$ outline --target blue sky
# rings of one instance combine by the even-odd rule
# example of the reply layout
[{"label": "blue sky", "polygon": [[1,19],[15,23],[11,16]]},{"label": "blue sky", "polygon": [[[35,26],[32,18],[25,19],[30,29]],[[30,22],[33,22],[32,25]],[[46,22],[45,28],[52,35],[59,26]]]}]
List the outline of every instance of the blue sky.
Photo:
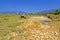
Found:
[{"label": "blue sky", "polygon": [[1,12],[8,11],[18,11],[19,13],[19,11],[32,12],[36,12],[40,11],[53,9],[60,8],[60,0],[0,0],[0,12],[3,11]]}]

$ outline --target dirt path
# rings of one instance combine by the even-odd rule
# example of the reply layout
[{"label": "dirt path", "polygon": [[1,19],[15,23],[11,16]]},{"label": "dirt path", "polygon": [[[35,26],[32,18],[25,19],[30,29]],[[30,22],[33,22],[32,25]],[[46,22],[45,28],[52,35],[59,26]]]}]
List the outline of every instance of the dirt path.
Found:
[{"label": "dirt path", "polygon": [[46,17],[43,16],[39,17],[32,17],[29,19],[28,19],[26,23],[28,24],[24,24],[28,26],[35,25],[34,22],[38,22],[40,24],[38,26],[42,28],[46,29],[50,27],[49,25],[46,25],[42,23],[42,20],[49,20],[49,21],[51,20]]}]

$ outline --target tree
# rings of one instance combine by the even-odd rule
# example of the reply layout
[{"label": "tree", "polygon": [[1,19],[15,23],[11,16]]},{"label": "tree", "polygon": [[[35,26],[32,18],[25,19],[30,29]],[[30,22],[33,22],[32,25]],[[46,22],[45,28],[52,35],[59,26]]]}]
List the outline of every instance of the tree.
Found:
[{"label": "tree", "polygon": [[58,8],[54,13],[55,15],[59,15],[60,14],[60,10]]}]

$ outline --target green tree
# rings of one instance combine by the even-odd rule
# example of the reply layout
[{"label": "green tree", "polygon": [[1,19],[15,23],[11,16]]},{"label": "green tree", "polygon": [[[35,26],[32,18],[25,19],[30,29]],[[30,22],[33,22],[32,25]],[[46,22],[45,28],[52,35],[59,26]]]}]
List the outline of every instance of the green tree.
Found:
[{"label": "green tree", "polygon": [[53,13],[56,15],[59,15],[60,14],[60,10],[59,9],[55,9],[57,10]]}]

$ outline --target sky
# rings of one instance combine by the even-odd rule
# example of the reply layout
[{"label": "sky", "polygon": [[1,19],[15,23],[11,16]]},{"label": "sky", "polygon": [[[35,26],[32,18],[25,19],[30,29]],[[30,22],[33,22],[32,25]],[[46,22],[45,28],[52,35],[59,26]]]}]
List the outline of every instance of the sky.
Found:
[{"label": "sky", "polygon": [[19,12],[19,11],[30,12],[37,12],[45,10],[55,9],[60,8],[60,0],[0,0],[0,12],[10,11],[14,11]]}]

